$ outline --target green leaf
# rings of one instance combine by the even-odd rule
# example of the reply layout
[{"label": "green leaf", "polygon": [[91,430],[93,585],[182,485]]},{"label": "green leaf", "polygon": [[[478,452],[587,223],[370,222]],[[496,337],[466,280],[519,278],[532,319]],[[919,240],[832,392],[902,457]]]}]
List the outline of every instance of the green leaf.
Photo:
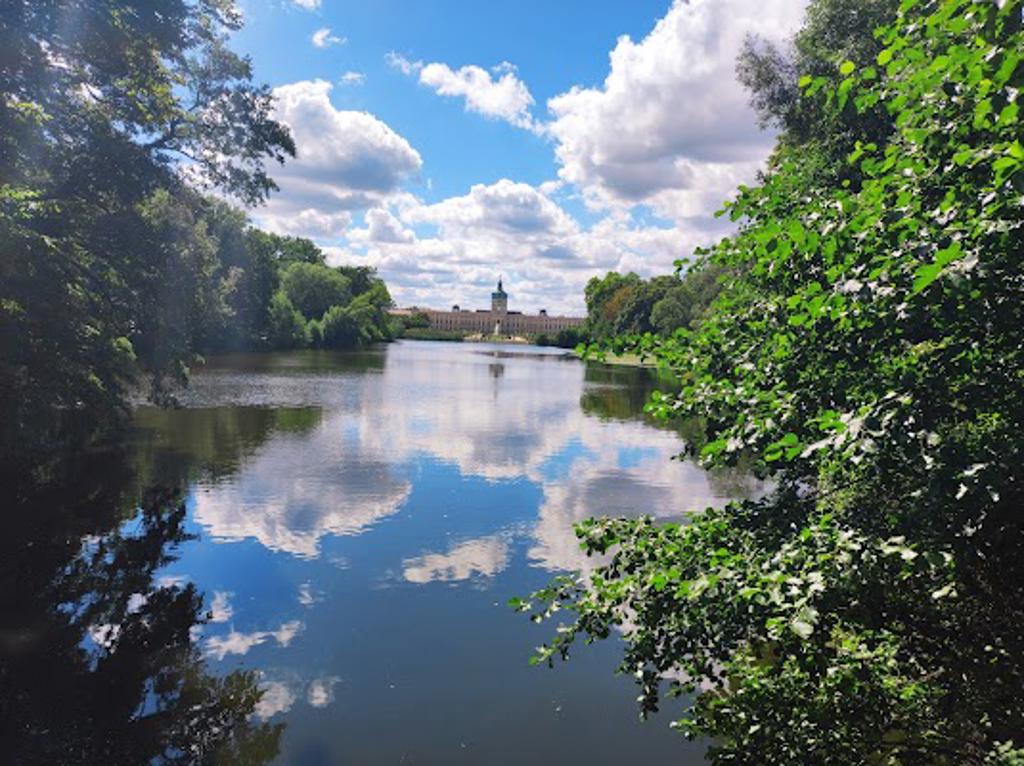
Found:
[{"label": "green leaf", "polygon": [[1004,181],[1012,173],[1008,172],[1020,167],[1020,161],[1012,157],[1002,157],[993,162],[993,169],[996,173],[997,183]]},{"label": "green leaf", "polygon": [[956,595],[955,587],[953,583],[948,583],[948,584],[936,590],[931,593],[931,598],[935,600],[939,600]]},{"label": "green leaf", "polygon": [[925,289],[938,278],[942,270],[941,266],[935,263],[922,265],[915,272],[915,277],[912,290],[913,294],[919,293]]},{"label": "green leaf", "polygon": [[807,640],[813,634],[818,618],[818,612],[815,608],[808,606],[802,606],[791,620],[788,627],[802,639]]},{"label": "green leaf", "polygon": [[1006,127],[1011,125],[1017,121],[1019,110],[1018,103],[1015,101],[1009,104],[1002,109],[997,120],[997,127]]},{"label": "green leaf", "polygon": [[707,443],[701,450],[701,456],[714,456],[724,451],[728,445],[728,441],[725,439],[720,439]]}]

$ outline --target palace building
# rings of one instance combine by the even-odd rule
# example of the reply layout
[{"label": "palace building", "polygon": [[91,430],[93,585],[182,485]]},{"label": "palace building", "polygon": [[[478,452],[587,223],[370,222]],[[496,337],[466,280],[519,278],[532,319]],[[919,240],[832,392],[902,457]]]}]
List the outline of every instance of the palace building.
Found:
[{"label": "palace building", "polygon": [[449,312],[418,307],[395,309],[391,313],[398,316],[426,315],[432,329],[488,335],[514,336],[523,335],[554,334],[562,330],[578,326],[585,320],[581,317],[551,316],[542,308],[537,315],[508,310],[508,294],[503,290],[501,278],[496,291],[491,293],[491,309],[467,310],[455,304]]}]

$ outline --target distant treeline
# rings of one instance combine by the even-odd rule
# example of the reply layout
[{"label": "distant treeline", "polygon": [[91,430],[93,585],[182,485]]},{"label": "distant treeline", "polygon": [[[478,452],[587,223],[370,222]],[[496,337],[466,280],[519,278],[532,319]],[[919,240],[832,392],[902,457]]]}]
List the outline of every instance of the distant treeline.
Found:
[{"label": "distant treeline", "polygon": [[277,236],[251,228],[247,233],[251,249],[250,267],[260,274],[260,293],[252,298],[258,307],[248,326],[237,326],[232,317],[211,340],[211,349],[222,350],[234,343],[249,349],[289,349],[300,348],[353,349],[375,342],[391,340],[402,331],[401,325],[387,313],[393,303],[387,287],[371,266],[328,266],[321,250],[308,240]]},{"label": "distant treeline", "polygon": [[203,256],[192,263],[203,279],[184,285],[167,284],[151,308],[156,312],[174,309],[166,324],[183,335],[181,345],[198,354],[247,350],[284,350],[300,348],[350,349],[394,337],[388,310],[393,303],[386,286],[371,266],[328,266],[323,251],[308,239],[275,235],[249,225],[245,212],[212,199],[195,199],[188,207],[161,191],[143,207],[146,221],[157,232],[166,233],[174,243],[197,242],[196,253]]},{"label": "distant treeline", "polygon": [[615,337],[640,335],[647,333],[668,336],[681,328],[692,329],[705,314],[720,290],[724,271],[716,265],[703,263],[693,269],[674,275],[657,276],[646,280],[631,272],[625,275],[610,271],[603,277],[592,277],[585,289],[587,319],[581,326],[563,330],[554,335],[540,335],[535,339],[538,344],[572,348],[580,344],[609,341]]}]

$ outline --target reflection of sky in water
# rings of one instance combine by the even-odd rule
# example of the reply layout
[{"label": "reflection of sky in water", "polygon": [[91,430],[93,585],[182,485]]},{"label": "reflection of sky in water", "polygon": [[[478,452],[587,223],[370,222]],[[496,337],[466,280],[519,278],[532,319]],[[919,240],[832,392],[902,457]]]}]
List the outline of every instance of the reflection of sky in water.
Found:
[{"label": "reflection of sky in water", "polygon": [[557,452],[547,457],[543,463],[537,468],[538,474],[545,483],[549,483],[568,480],[573,465],[581,460],[596,458],[596,454],[588,450],[580,439],[572,438]]},{"label": "reflection of sky in water", "polygon": [[[665,719],[639,726],[628,680],[612,676],[618,650],[611,644],[579,653],[572,663],[551,674],[525,666],[530,650],[547,635],[504,607],[505,600],[542,585],[552,572],[587,566],[571,529],[575,522],[595,514],[678,516],[723,499],[711,479],[690,463],[669,460],[682,446],[676,434],[618,414],[622,404],[637,399],[636,382],[590,381],[586,365],[559,355],[455,344],[404,343],[363,355],[288,355],[229,358],[197,378],[185,404],[209,410],[217,428],[175,428],[176,412],[139,417],[159,435],[164,452],[195,456],[189,518],[202,539],[190,545],[168,575],[188,575],[206,592],[214,618],[203,630],[199,645],[213,661],[259,670],[266,691],[258,715],[287,721],[283,763],[519,763],[528,760],[618,764],[637,751],[656,762],[700,763],[695,751],[667,730]],[[230,473],[203,474],[203,463],[232,466]],[[247,435],[248,421],[260,420],[259,439]],[[273,406],[279,422],[262,424],[263,412]]]}]

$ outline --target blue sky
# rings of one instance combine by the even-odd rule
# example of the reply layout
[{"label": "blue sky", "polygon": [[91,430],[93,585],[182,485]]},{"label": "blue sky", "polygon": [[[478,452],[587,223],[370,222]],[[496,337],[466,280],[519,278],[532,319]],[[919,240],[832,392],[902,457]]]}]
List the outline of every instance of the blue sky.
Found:
[{"label": "blue sky", "polygon": [[[307,12],[289,0],[246,0],[243,5],[247,24],[237,39],[237,46],[252,56],[257,77],[273,86],[316,77],[335,81],[348,70],[365,74],[363,86],[338,88],[331,99],[339,108],[365,110],[375,114],[402,135],[422,154],[434,189],[420,192],[431,201],[464,193],[473,183],[490,182],[506,177],[538,184],[555,176],[551,147],[500,121],[467,118],[460,100],[440,98],[387,65],[385,57],[392,50],[412,60],[443,61],[454,67],[472,63],[486,68],[507,61],[515,63],[538,104],[578,84],[599,84],[607,72],[607,56],[620,34],[645,35],[666,10],[666,0],[636,0],[598,4],[571,2],[474,3],[461,0],[434,2],[419,0],[323,0],[318,11]],[[316,50],[310,43],[312,33],[326,26],[347,42]]]},{"label": "blue sky", "polygon": [[282,233],[308,236],[324,246],[332,262],[376,265],[400,305],[484,305],[492,282],[503,273],[513,308],[571,313],[582,311],[582,287],[589,278],[612,269],[652,274],[670,272],[674,260],[723,234],[712,214],[737,183],[749,182],[771,148],[772,137],[760,131],[733,73],[736,49],[748,31],[782,40],[799,25],[803,0],[682,0],[469,2],[461,0],[239,0],[246,22],[234,45],[252,58],[257,78],[276,88],[278,117],[292,127],[300,157],[275,174],[282,191],[252,215],[259,224]]}]

